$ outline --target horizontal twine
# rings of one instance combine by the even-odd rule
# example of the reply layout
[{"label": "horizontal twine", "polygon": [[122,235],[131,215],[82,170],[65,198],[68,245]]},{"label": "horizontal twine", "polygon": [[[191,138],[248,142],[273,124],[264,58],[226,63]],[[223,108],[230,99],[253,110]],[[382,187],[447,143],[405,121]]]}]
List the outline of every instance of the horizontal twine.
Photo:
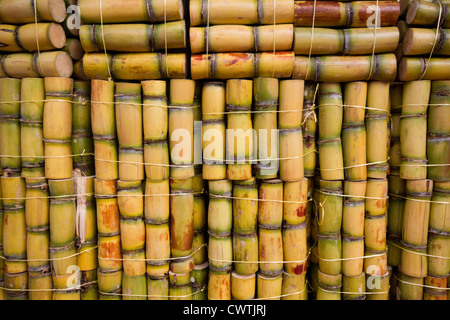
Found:
[{"label": "horizontal twine", "polygon": [[156,259],[134,259],[114,258],[108,258],[98,257],[99,260],[114,261],[142,261],[146,262],[161,261],[172,261],[181,260],[192,257],[193,255],[199,251],[208,244],[204,243],[201,245],[189,255],[181,257],[172,257]]},{"label": "horizontal twine", "polygon": [[98,246],[94,246],[96,247],[89,248],[86,250],[70,255],[66,257],[59,258],[39,259],[10,259],[3,256],[0,256],[0,258],[9,262],[30,262],[49,261],[60,261],[72,258],[85,253],[91,254],[90,250],[91,251],[92,251],[98,248]]},{"label": "horizontal twine", "polygon": [[418,255],[423,256],[434,258],[441,259],[449,260],[450,258],[450,257],[440,256],[432,255],[425,253],[417,252],[410,250],[407,249],[401,246],[400,246],[389,240],[387,240],[387,244],[388,243],[407,252]]},{"label": "horizontal twine", "polygon": [[59,289],[52,288],[46,289],[45,288],[41,289],[17,289],[4,287],[0,287],[0,289],[2,289],[6,291],[17,292],[58,292],[65,291],[80,290],[82,286],[87,286],[89,285],[98,283],[98,281],[97,280],[89,282],[75,285],[72,287],[65,288]]}]

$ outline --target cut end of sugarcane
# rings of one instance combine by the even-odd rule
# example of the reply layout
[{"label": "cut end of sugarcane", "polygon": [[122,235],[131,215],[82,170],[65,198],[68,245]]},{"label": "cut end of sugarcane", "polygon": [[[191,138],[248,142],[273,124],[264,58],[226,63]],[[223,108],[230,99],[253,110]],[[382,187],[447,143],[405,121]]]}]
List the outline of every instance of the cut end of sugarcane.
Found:
[{"label": "cut end of sugarcane", "polygon": [[411,51],[413,45],[414,33],[414,28],[409,28],[406,32],[404,36],[403,43],[402,42],[403,54],[408,56]]},{"label": "cut end of sugarcane", "polygon": [[51,43],[56,49],[60,49],[64,47],[66,44],[66,35],[63,27],[59,24],[55,23],[51,23],[48,32],[49,39]]},{"label": "cut end of sugarcane", "polygon": [[402,58],[399,63],[398,68],[398,76],[401,81],[406,81],[403,79],[405,79],[408,69],[407,63],[407,59],[403,58]]},{"label": "cut end of sugarcane", "polygon": [[411,0],[400,0],[400,11],[399,16],[400,16],[404,15],[407,10],[409,6],[409,2],[410,4]]},{"label": "cut end of sugarcane", "polygon": [[77,61],[81,59],[82,59],[84,52],[83,47],[82,49],[81,42],[77,39],[69,39],[64,50],[65,51],[68,53],[73,60]]},{"label": "cut end of sugarcane", "polygon": [[60,23],[64,21],[66,17],[66,6],[64,0],[49,0],[49,11],[54,21]]},{"label": "cut end of sugarcane", "polygon": [[417,0],[413,0],[410,5],[406,14],[406,21],[409,25],[410,24],[414,21],[417,14],[417,12],[419,8],[419,4]]},{"label": "cut end of sugarcane", "polygon": [[178,0],[179,15],[180,19],[183,19],[184,15],[184,9],[183,0]]},{"label": "cut end of sugarcane", "polygon": [[73,63],[72,59],[68,53],[64,52],[60,52],[57,56],[55,62],[55,66],[57,73],[60,77],[67,77],[67,78],[71,76],[73,72]]}]

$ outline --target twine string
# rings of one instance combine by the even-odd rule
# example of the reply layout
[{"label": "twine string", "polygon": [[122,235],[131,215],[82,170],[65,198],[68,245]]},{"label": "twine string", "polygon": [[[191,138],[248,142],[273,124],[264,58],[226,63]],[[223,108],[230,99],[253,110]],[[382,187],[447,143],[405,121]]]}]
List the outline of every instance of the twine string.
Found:
[{"label": "twine string", "polygon": [[425,61],[425,68],[422,74],[419,79],[420,80],[422,80],[426,73],[430,65],[432,56],[434,52],[439,36],[439,30],[442,17],[443,6],[441,0],[437,0],[437,2],[439,5],[439,14],[436,28],[435,37],[431,51],[427,61]]},{"label": "twine string", "polygon": [[314,37],[315,26],[316,8],[316,4],[317,0],[314,0],[313,9],[312,25],[311,32],[310,46],[309,50],[307,66],[306,71],[305,80],[308,80],[310,65],[311,58],[313,45]]},{"label": "twine string", "polygon": [[103,19],[102,0],[99,0],[100,12],[100,19],[101,29],[103,48],[104,50],[106,63],[109,77],[108,76],[108,81],[112,81],[112,79],[113,79],[109,61],[109,59],[105,42],[104,28]]}]

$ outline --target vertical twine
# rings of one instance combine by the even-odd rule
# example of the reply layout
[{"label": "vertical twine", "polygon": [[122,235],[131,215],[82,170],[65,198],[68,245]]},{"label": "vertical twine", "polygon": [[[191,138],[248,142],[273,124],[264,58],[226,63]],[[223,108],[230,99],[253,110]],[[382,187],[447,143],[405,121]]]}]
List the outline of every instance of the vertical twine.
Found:
[{"label": "vertical twine", "polygon": [[[36,38],[37,52],[38,54],[37,59],[39,59],[39,63],[41,68],[42,76],[44,77],[46,76],[45,71],[42,65],[42,61],[40,57],[41,53],[40,52],[40,48],[38,36],[38,19],[37,4],[37,0],[33,0],[34,13],[35,27],[35,34]],[[36,70],[38,74],[40,74],[39,71],[40,70]]]},{"label": "vertical twine", "polygon": [[376,44],[377,28],[379,8],[379,0],[377,0],[376,3],[375,22],[374,35],[374,39],[372,49],[372,53],[371,57],[369,73],[368,76],[367,81],[371,79],[374,68],[373,68],[375,52]]},{"label": "vertical twine", "polygon": [[429,56],[426,62],[425,63],[425,69],[419,79],[420,80],[422,80],[426,73],[429,67],[434,50],[437,43],[439,32],[440,25],[442,17],[442,10],[443,6],[441,0],[437,0],[437,1],[439,5],[439,13],[436,30],[435,39]]},{"label": "vertical twine", "polygon": [[310,45],[308,57],[308,61],[306,70],[305,81],[306,81],[309,75],[310,60],[311,60],[312,49],[314,38],[315,19],[316,13],[316,4],[317,0],[314,0],[313,15],[312,25],[311,34]]},{"label": "vertical twine", "polygon": [[105,41],[104,30],[103,19],[102,4],[102,0],[100,0],[99,5],[100,3],[100,17],[101,27],[102,39],[105,56],[109,77],[108,76],[108,81],[112,81],[112,75],[109,63],[109,61],[106,46]]}]

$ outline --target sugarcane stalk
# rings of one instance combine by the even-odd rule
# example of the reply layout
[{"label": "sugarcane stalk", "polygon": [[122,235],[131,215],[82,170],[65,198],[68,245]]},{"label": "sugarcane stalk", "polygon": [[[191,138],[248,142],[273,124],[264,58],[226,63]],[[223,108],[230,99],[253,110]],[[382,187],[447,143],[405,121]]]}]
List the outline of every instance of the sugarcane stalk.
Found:
[{"label": "sugarcane stalk", "polygon": [[450,131],[448,127],[447,120],[449,117],[449,107],[444,105],[448,103],[450,92],[450,81],[434,81],[431,83],[430,102],[428,116],[427,130],[428,134],[427,139],[427,155],[428,163],[432,165],[427,168],[428,179],[429,178],[435,181],[448,181],[450,178],[450,171],[448,166],[432,166],[435,165],[443,165],[449,163],[449,147]]},{"label": "sugarcane stalk", "polygon": [[288,51],[292,49],[293,37],[294,28],[292,24],[278,24],[274,26],[256,26],[232,25],[222,25],[212,26],[208,29],[204,27],[194,27],[190,29],[190,35],[191,53],[196,54],[206,52],[255,52],[278,51]]},{"label": "sugarcane stalk", "polygon": [[45,94],[44,85],[44,79],[38,78],[27,78],[22,80],[21,85],[21,113],[21,141],[22,167],[22,177],[40,177],[44,176],[44,154],[43,131],[42,122],[43,124],[43,115]]},{"label": "sugarcane stalk", "polygon": [[405,83],[403,91],[403,103],[402,114],[400,118],[400,140],[401,158],[400,177],[403,179],[425,179],[427,174],[426,161],[426,145],[427,123],[427,112],[430,95],[431,85],[431,81],[426,80]]},{"label": "sugarcane stalk", "polygon": [[[417,28],[408,28],[405,34],[403,42],[403,56],[414,56],[430,54],[433,49],[433,55],[450,55],[450,29],[441,29],[437,30],[433,29]],[[436,37],[436,31],[438,34]],[[435,39],[437,40],[435,43]]]},{"label": "sugarcane stalk", "polygon": [[22,164],[21,157],[21,145],[20,122],[20,105],[19,101],[21,100],[21,81],[16,79],[11,79],[0,79],[0,100],[2,103],[0,107],[0,154],[2,157],[0,161],[3,176],[14,174],[20,174]]},{"label": "sugarcane stalk", "polygon": [[231,294],[233,299],[238,300],[249,300],[255,298],[256,288],[256,274],[246,275],[241,275],[235,272],[231,272]]},{"label": "sugarcane stalk", "polygon": [[318,113],[319,133],[319,150],[320,174],[322,179],[327,180],[339,180],[344,178],[342,146],[341,134],[343,117],[342,94],[340,84],[335,83],[322,84],[319,88],[319,109]]},{"label": "sugarcane stalk", "polygon": [[184,15],[184,10],[182,1],[176,0],[167,0],[166,2],[139,0],[127,0],[129,1],[114,0],[103,2],[99,0],[93,1],[80,0],[78,3],[81,13],[81,19],[84,24],[91,23],[100,23],[102,19],[105,24],[116,23],[139,22],[160,22],[181,20]]},{"label": "sugarcane stalk", "polygon": [[[38,22],[40,21],[52,21],[60,23],[63,22],[66,17],[66,8],[64,0],[38,0],[34,1],[20,0],[7,0],[0,3],[0,21],[7,23],[17,24],[34,23],[36,18]],[[36,9],[34,6],[36,3]]]},{"label": "sugarcane stalk", "polygon": [[132,83],[117,83],[115,95],[116,124],[119,148],[119,180],[144,180],[143,149],[143,127],[141,85]]},{"label": "sugarcane stalk", "polygon": [[0,44],[1,51],[10,52],[21,52],[25,51],[34,52],[38,50],[43,51],[47,51],[61,49],[66,45],[66,36],[63,28],[60,24],[54,23],[35,23],[18,26],[2,24],[0,27]]},{"label": "sugarcane stalk", "polygon": [[255,172],[256,178],[263,179],[272,179],[277,177],[278,167],[278,139],[276,139],[277,132],[277,113],[275,112],[278,108],[279,84],[277,78],[258,78],[253,80],[254,88],[254,111],[256,111],[253,117],[253,127],[256,133],[256,138],[254,142],[256,147],[256,154],[255,156],[258,160],[255,166]]},{"label": "sugarcane stalk", "polygon": [[430,203],[425,201],[413,201],[417,199],[422,200],[431,200],[433,185],[433,180],[406,180],[406,200],[403,214],[402,233],[402,247],[406,249],[402,251],[402,256],[399,268],[401,272],[411,277],[425,277],[427,273],[427,257],[421,253],[426,253],[428,234],[428,230],[430,210]]},{"label": "sugarcane stalk", "polygon": [[186,78],[187,66],[186,55],[183,53],[170,53],[166,55],[162,53],[129,53],[117,54],[93,53],[86,53],[83,58],[83,67],[84,75],[89,79],[96,79],[107,80],[111,74],[112,78],[119,80],[152,80],[165,78],[176,79],[181,79]]},{"label": "sugarcane stalk", "polygon": [[81,44],[85,52],[102,52],[106,49],[107,51],[128,52],[150,52],[168,49],[184,49],[186,45],[185,40],[185,31],[186,25],[184,20],[180,20],[163,24],[114,24],[102,25],[82,25],[80,31],[80,38]]},{"label": "sugarcane stalk", "polygon": [[194,80],[203,79],[234,79],[249,78],[266,77],[287,78],[291,76],[294,66],[294,54],[292,51],[274,52],[250,53],[231,53],[201,54],[191,55],[191,75]]},{"label": "sugarcane stalk", "polygon": [[[314,35],[311,27],[296,27],[294,30],[294,43],[293,50],[295,54],[302,55],[308,55],[310,51],[312,55],[331,55],[335,54],[352,55],[362,55],[375,53],[376,54],[393,52],[397,47],[399,40],[399,32],[397,27],[383,27],[375,31],[371,29],[361,28],[351,28],[339,30],[324,28],[314,28]],[[375,51],[373,47],[375,43]]]},{"label": "sugarcane stalk", "polygon": [[219,0],[211,0],[207,2],[199,0],[190,1],[190,20],[192,26],[205,25],[209,22],[210,25],[223,24],[233,24],[254,25],[292,23],[294,19],[294,4],[292,0],[279,0],[276,4],[269,0],[257,0],[259,1],[250,0],[242,1],[234,0],[226,2]]},{"label": "sugarcane stalk", "polygon": [[226,155],[227,160],[231,160],[233,162],[227,166],[227,178],[231,180],[246,180],[250,179],[252,175],[250,162],[255,156],[253,153],[254,148],[253,129],[252,117],[250,112],[252,103],[253,82],[249,80],[232,79],[227,81],[226,88],[226,106],[229,113],[227,117]]},{"label": "sugarcane stalk", "polygon": [[389,82],[394,80],[397,72],[397,62],[394,53],[376,54],[372,60],[372,55],[360,56],[314,56],[310,58],[307,56],[296,56],[292,78],[325,82],[341,82],[364,81],[368,80],[385,81]]},{"label": "sugarcane stalk", "polygon": [[368,109],[366,115],[366,132],[368,132],[367,139],[367,162],[370,164],[367,168],[367,174],[369,178],[385,178],[387,174],[387,161],[389,154],[388,146],[386,145],[386,141],[388,141],[388,115],[390,110],[389,89],[389,82],[370,81],[368,85],[368,90],[367,105]]},{"label": "sugarcane stalk", "polygon": [[257,275],[257,298],[263,300],[280,300],[281,296],[282,288],[282,283],[283,279],[281,273],[277,275],[273,276],[269,276],[258,272]]},{"label": "sugarcane stalk", "polygon": [[35,53],[14,53],[3,55],[1,56],[0,77],[3,78],[7,77],[16,78],[41,77],[71,77],[73,70],[73,61],[67,53],[63,51],[47,51],[49,52]]},{"label": "sugarcane stalk", "polygon": [[[410,4],[408,9],[406,13],[406,22],[411,25],[428,26],[436,26],[437,23],[440,22],[443,27],[450,27],[450,15],[447,9],[450,2],[444,0],[439,2],[435,1],[419,0],[413,0]],[[439,21],[438,21],[440,17],[441,21]]]},{"label": "sugarcane stalk", "polygon": [[[367,27],[373,27],[373,25],[368,25],[370,21],[378,27],[394,26],[396,24],[400,9],[398,1],[381,1],[383,2],[369,1],[339,2],[331,1],[321,1],[317,2],[311,1],[296,1],[294,8],[295,13],[294,20],[294,26],[302,26],[311,27],[314,18],[316,27],[356,27],[360,28]],[[379,22],[375,21],[375,11],[378,5]],[[315,10],[315,18],[314,15],[314,8]]]},{"label": "sugarcane stalk", "polygon": [[447,80],[450,76],[450,59],[446,57],[433,57],[429,60],[428,57],[402,57],[398,65],[398,76],[399,80],[405,82],[419,80]]}]

